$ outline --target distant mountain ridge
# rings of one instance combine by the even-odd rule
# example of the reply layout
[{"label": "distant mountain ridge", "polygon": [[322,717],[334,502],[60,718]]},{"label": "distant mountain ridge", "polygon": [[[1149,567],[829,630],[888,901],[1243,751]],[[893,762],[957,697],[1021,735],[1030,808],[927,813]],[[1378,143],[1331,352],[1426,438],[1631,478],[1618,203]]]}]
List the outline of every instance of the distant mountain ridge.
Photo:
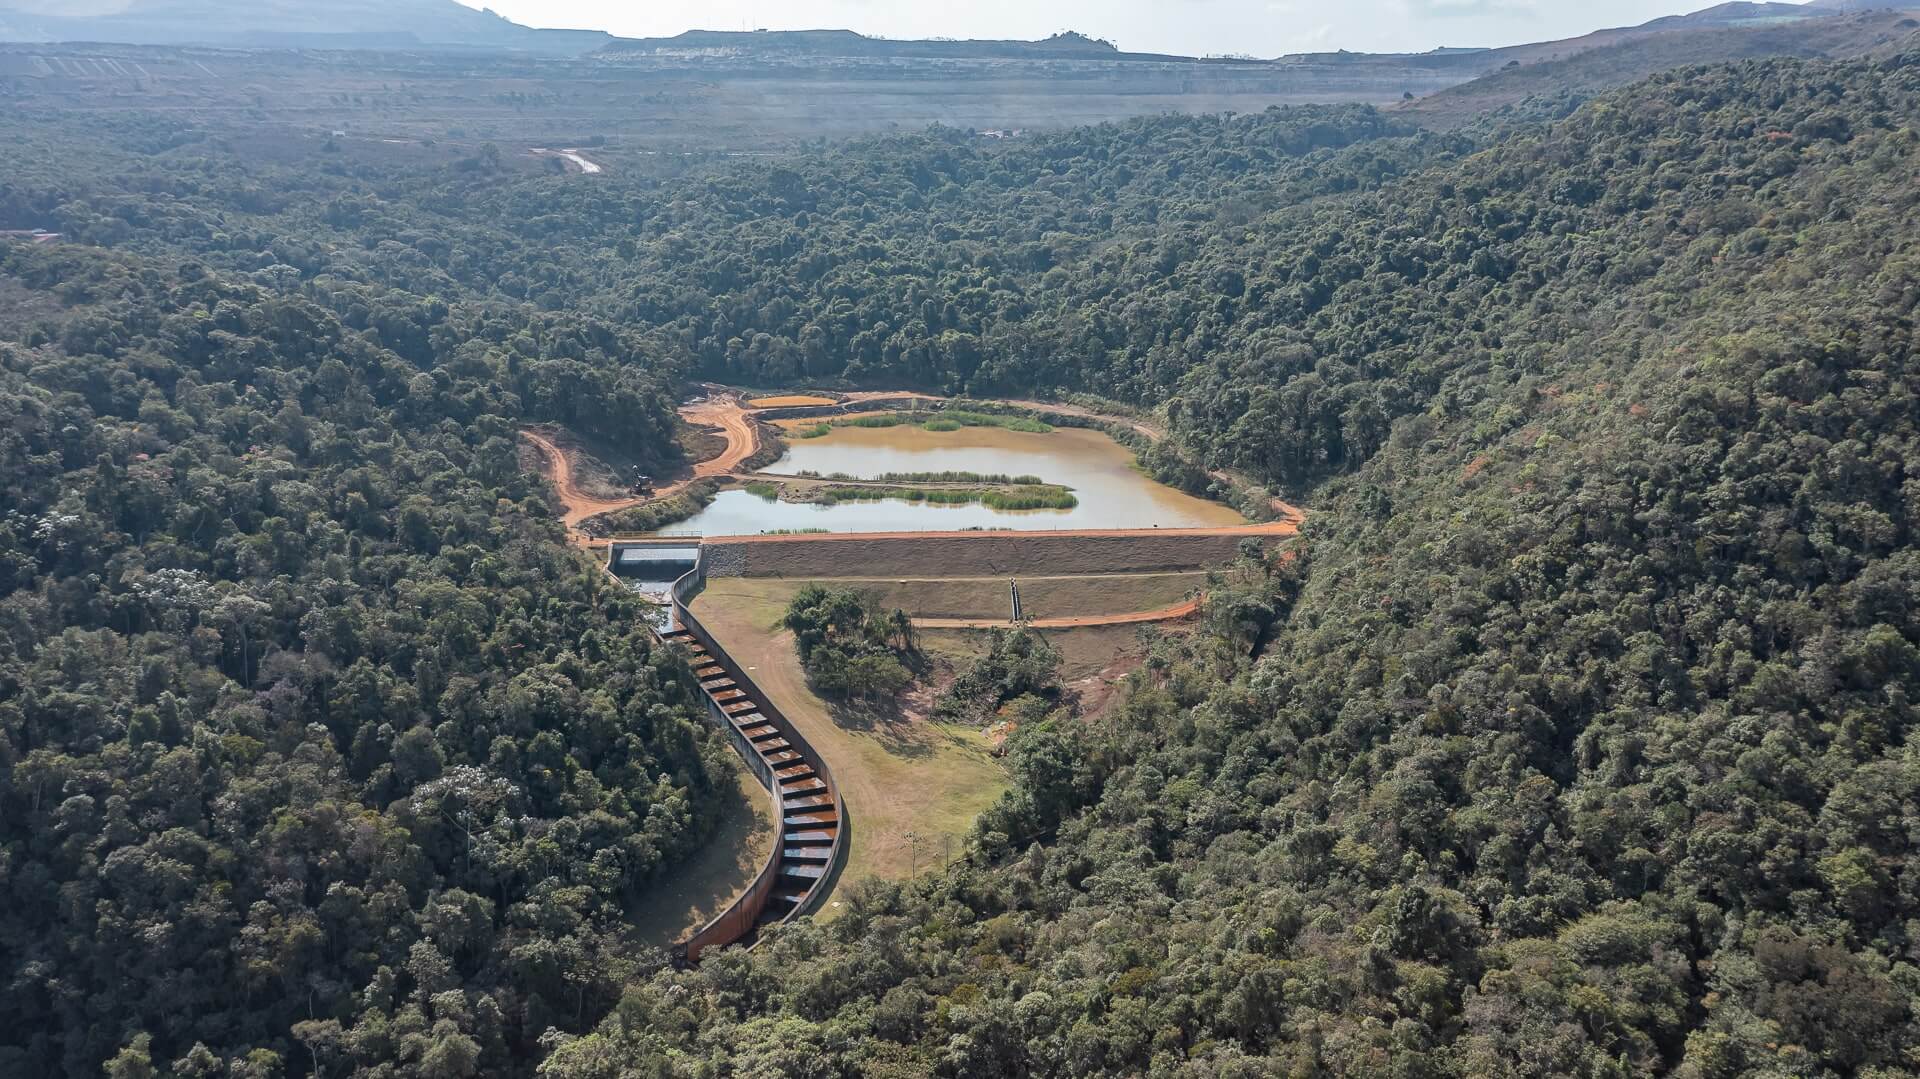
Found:
[{"label": "distant mountain ridge", "polygon": [[[726,31],[692,30],[670,37],[613,39],[598,53],[601,57],[618,60],[835,60],[941,58],[991,59],[1194,62],[1204,58],[1158,53],[1122,51],[1106,41],[1071,32],[1036,41],[1004,40],[890,39],[870,37],[852,30]],[[1813,0],[1807,3],[1731,1],[1688,13],[1662,17],[1634,26],[1601,29],[1573,38],[1500,47],[1440,47],[1421,53],[1371,53],[1346,51],[1284,55],[1270,60],[1205,58],[1208,63],[1309,64],[1361,68],[1386,65],[1436,71],[1471,71],[1473,78],[1510,61],[1524,65],[1672,33],[1777,28],[1796,22],[1874,11],[1920,8],[1920,0]]]},{"label": "distant mountain ridge", "polygon": [[667,38],[615,39],[602,51],[608,55],[678,57],[803,56],[825,58],[972,58],[989,59],[1190,60],[1194,58],[1167,54],[1123,52],[1109,42],[1068,31],[1038,41],[1008,40],[891,39],[866,36],[855,31],[822,29],[791,31],[726,31],[692,30]]},{"label": "distant mountain ridge", "polygon": [[[1904,9],[1888,9],[1884,4],[1877,9],[1816,18],[1735,20],[1686,24],[1658,32],[1609,36],[1607,31],[1578,41],[1595,43],[1551,56],[1531,56],[1523,63],[1495,68],[1487,74],[1404,104],[1396,111],[1442,129],[1463,123],[1484,112],[1538,97],[1564,103],[1678,67],[1777,56],[1842,59],[1909,47],[1920,30],[1920,20]],[[1751,9],[1790,6],[1775,4],[1721,5]]]},{"label": "distant mountain ridge", "polygon": [[0,0],[0,41],[36,42],[91,41],[136,44],[199,44],[244,47],[383,48],[418,46],[481,48],[578,53],[602,46],[613,38],[602,31],[541,30],[517,24],[489,10],[476,10],[450,0],[125,0],[116,11],[93,14],[46,14],[47,0]]},{"label": "distant mountain ridge", "polygon": [[[1466,84],[1487,84],[1453,97],[1444,108],[1509,100],[1515,92],[1587,91],[1657,70],[1661,64],[1761,55],[1850,55],[1896,33],[1898,26],[1876,27],[1872,40],[1836,24],[1920,6],[1920,0],[1814,0],[1805,4],[1741,0],[1567,39],[1493,48],[1441,48],[1406,54],[1335,52],[1252,58],[1203,58],[1121,50],[1110,42],[1071,31],[1040,40],[893,40],[842,29],[734,31],[692,30],[670,37],[624,39],[601,31],[536,29],[451,0],[0,0],[0,43],[82,42],[271,49],[422,51],[463,50],[575,57],[637,69],[711,70],[719,78],[764,78],[777,71],[830,68],[871,78],[933,64],[914,77],[962,78],[961,72],[1021,71],[1050,80],[1124,70],[1129,93],[1170,78],[1185,79],[1181,92],[1267,93],[1284,102],[1419,99]],[[1630,46],[1634,48],[1569,68],[1575,56]]]},{"label": "distant mountain ridge", "polygon": [[[843,29],[760,31],[690,30],[672,37],[620,38],[599,30],[542,30],[518,24],[489,10],[471,8],[452,0],[102,0],[82,15],[82,0],[0,0],[0,41],[39,43],[67,41],[267,47],[356,48],[457,47],[579,54],[597,50],[610,59],[1012,59],[1062,61],[1194,61],[1194,57],[1120,50],[1110,42],[1070,31],[1035,41],[1011,40],[885,39]],[[1432,67],[1473,66],[1497,56],[1527,63],[1654,33],[1705,28],[1756,27],[1878,9],[1920,7],[1920,0],[1815,0],[1802,4],[1736,0],[1686,14],[1659,18],[1637,26],[1601,30],[1571,39],[1499,48],[1440,48],[1415,54],[1326,53],[1283,56],[1267,62],[1357,64],[1387,62]]]}]

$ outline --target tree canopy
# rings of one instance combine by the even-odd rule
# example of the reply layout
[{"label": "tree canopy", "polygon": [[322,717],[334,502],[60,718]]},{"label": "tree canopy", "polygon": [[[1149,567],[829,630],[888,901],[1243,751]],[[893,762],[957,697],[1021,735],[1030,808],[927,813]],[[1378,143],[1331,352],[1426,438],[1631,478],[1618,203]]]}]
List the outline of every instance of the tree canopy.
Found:
[{"label": "tree canopy", "polygon": [[[869,139],[775,160],[641,164],[600,177],[524,177],[481,155],[445,168],[237,154],[214,123],[180,132],[149,114],[0,117],[20,149],[0,185],[6,220],[69,233],[74,246],[0,248],[0,688],[0,1070],[72,1074],[699,1075],[1900,1075],[1916,1071],[1920,641],[1920,379],[1913,335],[1920,290],[1920,52],[1843,63],[1767,60],[1677,71],[1567,109],[1561,101],[1443,138],[1357,106],[1147,119],[987,144],[944,130]],[[1192,632],[1162,637],[1101,716],[1037,715],[1007,742],[1013,787],[978,823],[960,866],[912,883],[842,882],[840,917],[771,929],[759,947],[673,972],[626,941],[624,908],[707,833],[723,745],[696,720],[685,669],[648,648],[631,601],[566,552],[536,483],[516,469],[514,424],[561,421],[637,452],[669,453],[674,395],[699,377],[1117,397],[1169,427],[1175,449],[1274,486],[1314,511],[1291,557],[1230,570]],[[795,626],[803,651],[871,641],[873,627],[823,591]],[[1005,650],[977,676],[998,693],[1036,653]]]}]

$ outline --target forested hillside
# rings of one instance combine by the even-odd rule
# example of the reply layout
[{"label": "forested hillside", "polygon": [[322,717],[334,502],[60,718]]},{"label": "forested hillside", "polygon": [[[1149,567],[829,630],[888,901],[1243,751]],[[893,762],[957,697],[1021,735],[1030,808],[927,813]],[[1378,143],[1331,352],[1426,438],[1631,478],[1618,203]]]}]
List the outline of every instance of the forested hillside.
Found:
[{"label": "forested hillside", "polygon": [[[85,249],[0,247],[9,339],[0,344],[0,888],[1,1075],[93,1074],[125,1045],[191,1075],[303,1072],[338,1054],[344,1024],[368,1051],[427,1076],[510,1070],[548,1029],[589,1025],[614,1000],[635,953],[625,907],[711,831],[713,783],[733,781],[726,748],[708,734],[685,670],[649,649],[638,604],[566,552],[540,489],[519,470],[515,420],[578,375],[563,358],[580,343],[545,319],[392,311],[337,293],[341,314],[306,295]],[[420,317],[419,356],[356,324]],[[663,400],[624,400],[630,421],[663,423]]]},{"label": "forested hillside", "polygon": [[[304,168],[245,160],[214,131],[163,131],[145,116],[60,129],[27,117],[1,121],[39,163],[84,154],[91,174],[23,164],[0,187],[6,225],[53,227],[106,250],[8,251],[0,276],[7,311],[2,693],[5,927],[0,1063],[87,1075],[106,1058],[207,1075],[192,1047],[291,1073],[630,1075],[1897,1075],[1920,1069],[1914,860],[1920,762],[1909,742],[1920,678],[1920,424],[1912,322],[1920,293],[1920,52],[1871,62],[1752,62],[1656,77],[1554,119],[1431,136],[1359,108],[1144,120],[991,146],[942,130],[848,144],[773,162],[690,161],[601,177],[525,178],[483,151],[450,168],[404,169],[329,155]],[[639,449],[665,441],[672,392],[694,373],[760,383],[816,378],[985,392],[1087,390],[1162,411],[1181,444],[1304,499],[1313,511],[1298,557],[1238,569],[1195,635],[1165,640],[1105,717],[1024,725],[1009,744],[1016,786],[981,822],[964,867],[916,884],[845,887],[845,914],[679,972],[619,963],[619,903],[699,837],[715,752],[686,711],[682,673],[646,653],[623,601],[567,556],[510,447],[514,421],[555,419]]]},{"label": "forested hillside", "polygon": [[1912,824],[1920,807],[1912,733],[1920,635],[1913,312],[1920,290],[1916,56],[1883,65],[1754,64],[1659,80],[1390,190],[1281,218],[1148,286],[1151,295],[1193,294],[1230,249],[1323,271],[1277,281],[1251,319],[1289,324],[1266,364],[1189,366],[1182,384],[1206,388],[1182,422],[1227,444],[1331,437],[1307,409],[1251,410],[1289,376],[1374,393],[1393,421],[1358,471],[1317,489],[1297,598],[1256,661],[1216,640],[1164,647],[1123,710],[1096,723],[1023,728],[1013,742],[1017,788],[982,823],[971,866],[930,883],[860,893],[842,920],[634,987],[597,1036],[567,1044],[547,1066],[553,1076],[697,1074],[702,1060],[784,1075],[1384,1074],[1425,1075],[1894,1075],[1915,1067]]}]

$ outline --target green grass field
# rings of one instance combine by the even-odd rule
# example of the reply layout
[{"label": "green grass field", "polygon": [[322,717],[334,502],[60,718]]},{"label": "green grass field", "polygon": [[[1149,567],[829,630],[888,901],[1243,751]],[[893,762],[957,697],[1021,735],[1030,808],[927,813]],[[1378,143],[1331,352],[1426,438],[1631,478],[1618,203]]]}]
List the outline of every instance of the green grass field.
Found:
[{"label": "green grass field", "polygon": [[[1123,613],[1160,608],[1182,601],[1205,584],[1205,572],[1060,576],[1018,578],[1024,612],[1033,619]],[[936,618],[1004,618],[1010,615],[1008,579],[1001,577],[910,578],[852,577],[834,579],[826,583],[850,586],[874,596],[884,607],[900,607],[913,616]],[[800,581],[778,582],[795,589]]]},{"label": "green grass field", "polygon": [[[975,818],[1007,788],[1007,776],[979,731],[941,724],[909,714],[887,721],[834,709],[808,689],[789,633],[776,627],[799,582],[725,578],[712,580],[693,606],[697,616],[826,759],[848,808],[850,849],[843,884],[870,876],[903,879],[917,866],[923,870],[937,863],[944,845],[957,853]],[[830,898],[822,916],[832,916],[836,908]]]},{"label": "green grass field", "polygon": [[[840,787],[852,821],[845,883],[873,874],[898,880],[937,861],[944,844],[956,852],[975,819],[1007,786],[1006,774],[981,733],[973,728],[935,723],[923,716],[925,701],[910,696],[902,715],[879,717],[831,705],[809,691],[789,633],[778,626],[790,599],[808,580],[773,578],[713,578],[693,605],[694,612],[825,757]],[[1178,602],[1205,584],[1202,572],[1020,578],[1024,607],[1037,617],[1116,613],[1151,609]],[[850,577],[820,580],[869,592],[883,604],[923,617],[997,618],[1009,614],[1007,579],[995,577],[898,579]],[[1062,680],[1082,679],[1141,649],[1139,627],[1119,626],[1045,631],[1064,658]],[[936,630],[922,634],[923,650],[939,664],[954,667],[984,652],[988,634],[972,630]]]}]

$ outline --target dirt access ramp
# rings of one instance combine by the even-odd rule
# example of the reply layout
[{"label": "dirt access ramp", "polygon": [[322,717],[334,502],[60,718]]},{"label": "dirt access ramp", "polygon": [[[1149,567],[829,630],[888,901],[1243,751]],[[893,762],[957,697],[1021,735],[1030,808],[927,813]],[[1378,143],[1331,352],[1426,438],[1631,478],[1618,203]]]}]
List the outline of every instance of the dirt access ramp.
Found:
[{"label": "dirt access ramp", "polygon": [[1015,576],[1167,572],[1200,569],[1233,561],[1243,540],[1253,538],[1264,545],[1295,534],[1297,527],[1290,520],[1259,525],[1204,529],[818,534],[767,536],[710,537],[705,541],[707,574],[711,577],[837,577],[853,569],[864,575],[918,576],[932,567],[953,576]]},{"label": "dirt access ramp", "polygon": [[643,498],[607,499],[591,495],[577,485],[572,461],[565,450],[546,435],[529,428],[520,432],[544,457],[543,472],[554,486],[563,507],[563,523],[571,533],[577,533],[577,526],[588,518],[638,505],[648,499]]},{"label": "dirt access ramp", "polygon": [[591,546],[605,544],[580,532],[578,525],[590,518],[675,496],[696,480],[733,474],[762,447],[758,425],[735,395],[716,395],[683,405],[677,412],[689,424],[719,429],[726,438],[726,446],[718,456],[696,464],[691,475],[663,486],[650,495],[611,499],[591,495],[578,485],[570,452],[537,429],[523,428],[521,433],[544,457],[542,471],[553,484],[563,507],[563,522],[575,543]]},{"label": "dirt access ramp", "polygon": [[[695,466],[693,479],[709,478],[734,473],[761,448],[760,435],[756,421],[735,395],[716,395],[683,405],[678,411],[680,416],[689,424],[720,429],[726,439],[726,448],[721,454]],[[661,490],[655,497],[669,497],[685,486],[687,480]]]}]

